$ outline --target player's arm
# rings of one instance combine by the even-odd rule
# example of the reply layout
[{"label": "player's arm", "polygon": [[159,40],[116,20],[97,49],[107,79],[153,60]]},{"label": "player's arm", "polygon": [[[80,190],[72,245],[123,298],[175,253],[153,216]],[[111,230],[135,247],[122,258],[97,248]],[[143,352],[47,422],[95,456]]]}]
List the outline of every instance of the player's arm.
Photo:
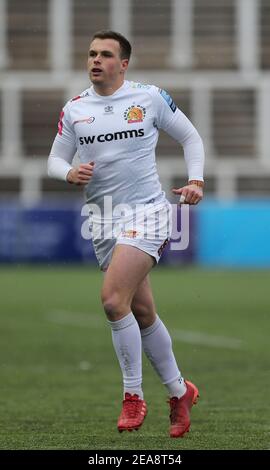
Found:
[{"label": "player's arm", "polygon": [[186,186],[172,189],[172,192],[180,196],[180,203],[184,203],[192,205],[196,205],[202,200],[203,196],[204,181],[203,179],[204,157],[204,149],[202,139],[192,124],[184,114],[179,110],[179,112],[176,120],[172,124],[167,131],[176,140],[183,146],[184,152],[184,156],[188,172],[188,181]]},{"label": "player's arm", "polygon": [[185,115],[177,108],[172,99],[167,93],[160,89],[157,101],[158,106],[157,110],[159,114],[158,119],[159,127],[163,128],[166,132],[182,145],[184,152],[184,156],[187,167],[188,175],[188,184],[180,188],[172,189],[172,193],[180,195],[180,203],[197,204],[202,199],[203,195],[204,179],[203,179],[204,157],[204,149],[202,139],[193,125]]},{"label": "player's arm", "polygon": [[58,126],[58,133],[54,140],[48,160],[48,174],[50,177],[66,181],[72,184],[83,185],[87,184],[91,179],[93,174],[94,162],[90,162],[85,164],[81,164],[77,167],[73,167],[72,164],[73,159],[76,152],[76,138],[69,118],[68,107],[66,106],[60,115]]}]

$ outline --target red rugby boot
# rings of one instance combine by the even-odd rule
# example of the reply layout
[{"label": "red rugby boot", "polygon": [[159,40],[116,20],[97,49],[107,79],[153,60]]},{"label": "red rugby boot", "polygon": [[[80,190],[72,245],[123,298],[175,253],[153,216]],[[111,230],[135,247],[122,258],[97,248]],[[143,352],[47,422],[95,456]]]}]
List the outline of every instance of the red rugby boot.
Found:
[{"label": "red rugby boot", "polygon": [[138,430],[141,425],[142,425],[145,418],[147,414],[147,409],[146,402],[142,399],[136,394],[132,395],[129,393],[125,393],[125,398],[123,401],[123,405],[121,413],[119,417],[117,426],[120,433],[121,432],[127,430],[127,431]]},{"label": "red rugby boot", "polygon": [[170,437],[183,437],[186,432],[189,432],[190,426],[190,412],[193,405],[197,403],[199,397],[199,393],[197,387],[189,381],[185,381],[187,389],[184,395],[180,398],[174,397],[170,398],[169,402],[170,406],[170,419],[171,423],[170,430]]}]

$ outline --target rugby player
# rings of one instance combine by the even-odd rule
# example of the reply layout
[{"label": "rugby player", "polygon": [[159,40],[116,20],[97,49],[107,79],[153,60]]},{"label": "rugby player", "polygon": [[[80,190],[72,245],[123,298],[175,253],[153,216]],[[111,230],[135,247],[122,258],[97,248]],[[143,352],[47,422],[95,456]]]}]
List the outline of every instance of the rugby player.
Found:
[{"label": "rugby player", "polygon": [[[203,178],[204,152],[202,140],[194,126],[175,104],[167,92],[153,85],[147,85],[125,80],[131,53],[131,46],[128,40],[119,33],[111,31],[98,31],[92,38],[88,54],[88,72],[92,85],[65,105],[60,115],[57,135],[52,146],[48,162],[48,175],[85,188],[86,199],[90,208],[93,244],[97,259],[104,275],[101,299],[112,333],[113,344],[123,376],[123,406],[118,422],[118,431],[139,429],[147,413],[147,408],[142,389],[142,349],[146,354],[169,394],[170,416],[170,437],[182,437],[190,428],[190,411],[198,396],[198,389],[194,384],[183,378],[176,361],[169,332],[157,313],[149,278],[150,270],[157,264],[170,236],[170,205],[160,184],[155,161],[155,149],[160,128],[165,131],[183,146],[188,178],[186,186],[171,190],[187,204],[197,205],[203,197]],[[73,156],[77,151],[80,161],[78,166],[72,167]],[[149,233],[145,233],[145,225],[151,220]]]}]

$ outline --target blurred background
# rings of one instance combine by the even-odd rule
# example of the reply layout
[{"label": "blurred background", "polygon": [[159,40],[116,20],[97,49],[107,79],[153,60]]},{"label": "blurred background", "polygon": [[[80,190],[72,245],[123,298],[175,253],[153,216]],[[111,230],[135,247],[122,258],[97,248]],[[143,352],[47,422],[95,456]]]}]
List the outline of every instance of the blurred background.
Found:
[{"label": "blurred background", "polygon": [[[149,415],[141,432],[124,436],[115,433],[115,423],[121,403],[121,375],[112,348],[110,334],[99,297],[102,280],[90,241],[81,237],[81,225],[87,223],[87,210],[81,213],[84,202],[82,189],[46,177],[47,158],[57,129],[58,117],[64,103],[89,86],[86,63],[89,40],[97,29],[111,28],[127,36],[133,44],[133,54],[127,78],[165,88],[195,125],[203,138],[206,152],[205,199],[190,212],[190,236],[188,249],[181,251],[165,250],[162,260],[163,266],[153,270],[151,278],[158,313],[164,320],[173,338],[174,350],[184,376],[196,383],[201,395],[199,406],[192,412],[192,433],[181,441],[181,449],[269,449],[269,369],[270,201],[270,0],[0,0],[0,335],[1,413],[0,449],[179,449],[179,442],[168,438],[168,414],[165,391],[148,362],[144,361],[144,392],[149,404]],[[171,187],[183,185],[187,177],[182,148],[162,131],[156,154],[162,184],[171,202],[178,202],[171,194]]]},{"label": "blurred background", "polygon": [[[59,113],[66,101],[89,86],[86,70],[87,51],[91,35],[98,29],[114,29],[127,36],[133,44],[133,55],[127,78],[165,88],[195,125],[203,138],[206,152],[206,182],[204,202],[191,212],[191,230],[189,248],[184,252],[167,252],[163,259],[165,263],[195,263],[207,266],[252,267],[270,267],[269,235],[270,229],[270,0],[23,0],[0,0],[0,222],[0,261],[8,262],[25,261],[94,261],[91,243],[81,238],[80,228],[84,219],[80,213],[84,198],[81,189],[68,186],[63,182],[49,179],[46,174],[46,160],[56,132]],[[158,168],[163,186],[172,202],[170,188],[184,184],[187,175],[182,150],[166,133],[161,133],[157,151]]]}]

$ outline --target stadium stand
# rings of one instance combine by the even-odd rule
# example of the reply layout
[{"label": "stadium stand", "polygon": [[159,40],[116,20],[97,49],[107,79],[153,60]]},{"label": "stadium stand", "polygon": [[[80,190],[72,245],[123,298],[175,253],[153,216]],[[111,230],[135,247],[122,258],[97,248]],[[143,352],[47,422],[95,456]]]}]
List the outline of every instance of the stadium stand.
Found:
[{"label": "stadium stand", "polygon": [[[88,86],[85,66],[89,39],[94,31],[101,28],[119,29],[130,38],[135,47],[128,78],[148,83],[154,83],[171,93],[179,107],[191,118],[203,137],[206,149],[208,182],[206,192],[219,198],[234,199],[242,195],[270,196],[270,135],[269,131],[270,111],[270,6],[268,0],[150,0],[92,0],[90,9],[88,0],[0,0],[0,170],[0,197],[12,194],[22,200],[40,201],[44,195],[64,194],[68,191],[66,185],[49,181],[46,175],[46,160],[56,129],[58,115],[64,102]],[[165,189],[171,187],[174,181],[184,181],[186,172],[181,149],[171,138],[161,132],[157,153],[159,169]]]}]

